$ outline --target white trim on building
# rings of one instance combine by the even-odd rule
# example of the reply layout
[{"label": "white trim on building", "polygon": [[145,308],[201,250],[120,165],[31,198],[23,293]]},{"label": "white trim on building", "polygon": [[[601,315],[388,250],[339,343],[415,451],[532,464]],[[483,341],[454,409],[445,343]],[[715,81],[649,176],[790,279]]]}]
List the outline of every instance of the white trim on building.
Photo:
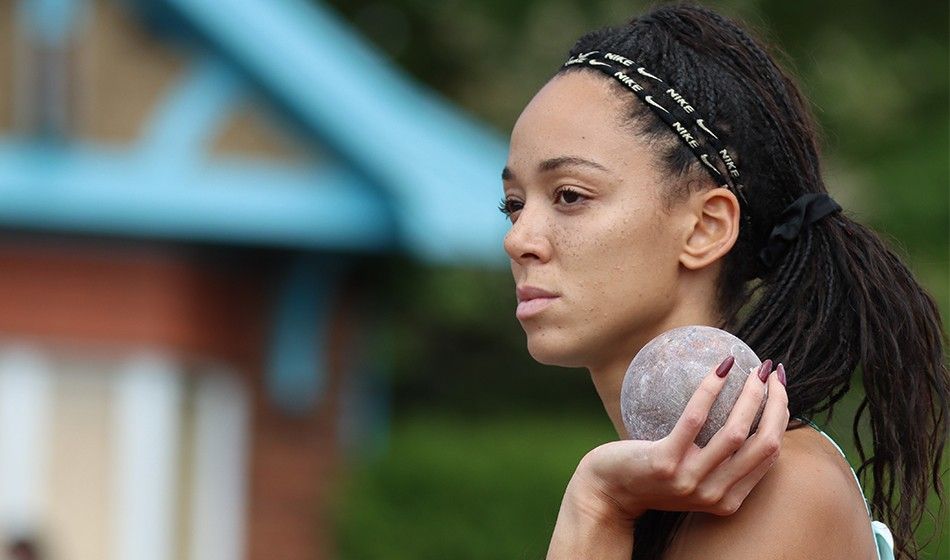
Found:
[{"label": "white trim on building", "polygon": [[6,536],[31,536],[41,529],[44,516],[46,479],[48,456],[48,437],[52,382],[49,363],[42,352],[29,346],[20,344],[8,344],[0,348],[0,529]]},{"label": "white trim on building", "polygon": [[182,366],[166,356],[143,352],[128,359],[120,366],[115,382],[114,420],[116,477],[115,481],[114,560],[169,560],[175,553],[175,517],[178,500],[178,458],[181,428],[183,387]]}]

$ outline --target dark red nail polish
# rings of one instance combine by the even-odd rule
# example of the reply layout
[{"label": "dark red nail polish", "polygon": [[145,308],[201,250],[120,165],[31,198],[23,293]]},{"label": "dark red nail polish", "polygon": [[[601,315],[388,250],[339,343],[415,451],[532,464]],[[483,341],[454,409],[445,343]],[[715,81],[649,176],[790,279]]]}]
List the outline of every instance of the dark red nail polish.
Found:
[{"label": "dark red nail polish", "polygon": [[782,363],[779,363],[777,367],[777,375],[779,380],[784,387],[787,383],[785,369]]},{"label": "dark red nail polish", "polygon": [[766,382],[766,381],[772,370],[772,365],[773,363],[771,359],[767,359],[761,365],[757,373],[759,378],[762,382]]},{"label": "dark red nail polish", "polygon": [[715,373],[718,377],[722,378],[726,376],[729,372],[733,366],[735,361],[735,356],[730,355],[719,365]]}]

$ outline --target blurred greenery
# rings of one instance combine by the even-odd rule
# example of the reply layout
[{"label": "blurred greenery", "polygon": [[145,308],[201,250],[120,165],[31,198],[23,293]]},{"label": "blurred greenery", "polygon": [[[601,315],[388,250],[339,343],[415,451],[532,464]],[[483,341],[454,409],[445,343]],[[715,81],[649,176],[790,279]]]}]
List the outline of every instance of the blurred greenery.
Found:
[{"label": "blurred greenery", "polygon": [[[524,347],[524,336],[513,316],[514,294],[508,272],[459,269],[427,269],[399,260],[379,288],[382,321],[377,352],[391,368],[393,424],[388,446],[354,463],[338,500],[337,533],[341,558],[536,558],[543,555],[562,491],[578,459],[587,450],[613,436],[586,372],[558,370],[533,363]],[[816,0],[736,0],[706,3],[743,20],[785,53],[779,57],[798,78],[824,130],[825,173],[830,190],[853,217],[874,227],[896,247],[937,300],[945,320],[950,312],[950,168],[950,63],[947,2],[831,2]],[[623,21],[646,8],[646,3],[614,0],[450,0],[438,3],[420,0],[333,0],[328,3],[408,73],[506,135],[523,106],[560,64],[573,41],[586,30]],[[850,444],[850,420],[860,395],[851,394],[828,427],[855,462],[857,456]],[[950,548],[945,518],[922,526],[922,536],[940,529],[925,558],[947,558]]]},{"label": "blurred greenery", "polygon": [[375,463],[357,467],[344,488],[340,511],[339,558],[384,558],[388,560],[498,559],[543,558],[560,503],[561,495],[579,457],[589,449],[592,441],[606,442],[613,436],[610,425],[584,414],[504,416],[469,418],[454,414],[430,413],[401,416],[395,424],[391,452]]}]

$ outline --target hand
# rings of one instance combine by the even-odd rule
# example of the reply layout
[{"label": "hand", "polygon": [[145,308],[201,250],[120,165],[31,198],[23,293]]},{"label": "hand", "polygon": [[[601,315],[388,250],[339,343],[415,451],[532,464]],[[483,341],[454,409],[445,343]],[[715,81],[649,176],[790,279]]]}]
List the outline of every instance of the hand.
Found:
[{"label": "hand", "polygon": [[711,372],[707,375],[691,398],[673,430],[668,436],[655,442],[627,440],[607,443],[592,450],[581,460],[569,485],[562,506],[575,508],[589,516],[600,517],[611,525],[624,524],[631,526],[636,518],[648,509],[671,511],[693,511],[724,515],[734,513],[776,460],[789,417],[785,388],[779,377],[784,380],[784,369],[780,363],[778,370],[771,372],[771,361],[767,359],[760,370],[768,385],[768,397],[756,433],[747,438],[754,418],[761,405],[761,379],[758,372],[751,371],[742,392],[725,424],[702,449],[694,441],[726,380]]}]

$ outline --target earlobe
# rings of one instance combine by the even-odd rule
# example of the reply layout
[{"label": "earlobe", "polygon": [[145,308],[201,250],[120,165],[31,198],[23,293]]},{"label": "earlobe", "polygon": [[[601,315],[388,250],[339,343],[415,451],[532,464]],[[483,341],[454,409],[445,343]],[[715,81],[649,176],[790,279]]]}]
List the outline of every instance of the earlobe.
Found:
[{"label": "earlobe", "polygon": [[686,239],[680,255],[680,263],[689,270],[701,269],[715,262],[729,252],[737,240],[739,228],[740,210],[738,201],[732,192],[724,188],[717,188],[706,192],[698,193],[687,203],[693,218],[693,227]]}]

